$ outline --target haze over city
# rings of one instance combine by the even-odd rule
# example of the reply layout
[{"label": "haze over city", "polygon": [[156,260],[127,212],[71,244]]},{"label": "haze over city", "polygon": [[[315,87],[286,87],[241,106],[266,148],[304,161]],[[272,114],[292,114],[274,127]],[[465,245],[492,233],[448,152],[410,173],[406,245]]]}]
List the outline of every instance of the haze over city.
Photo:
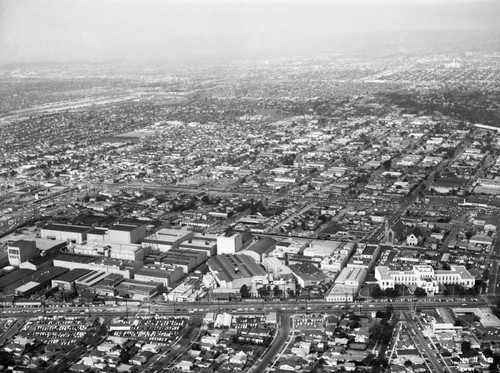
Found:
[{"label": "haze over city", "polygon": [[479,0],[465,1],[422,0],[418,1],[249,1],[172,1],[150,0],[141,1],[87,0],[66,1],[58,0],[5,0],[0,3],[0,60],[1,64],[69,61],[73,62],[112,61],[188,61],[223,60],[229,58],[249,58],[278,57],[302,54],[359,51],[371,46],[380,51],[410,52],[416,47],[452,45],[466,39],[475,41],[480,48],[486,36],[499,36],[500,4],[496,1]]}]

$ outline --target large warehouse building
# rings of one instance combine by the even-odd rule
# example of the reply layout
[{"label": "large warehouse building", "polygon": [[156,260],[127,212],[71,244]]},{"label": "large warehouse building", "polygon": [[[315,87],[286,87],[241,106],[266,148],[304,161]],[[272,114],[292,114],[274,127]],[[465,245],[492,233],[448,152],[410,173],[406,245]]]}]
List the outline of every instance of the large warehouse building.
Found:
[{"label": "large warehouse building", "polygon": [[211,257],[207,262],[210,271],[221,288],[226,289],[240,289],[244,284],[251,288],[253,283],[264,282],[267,278],[267,272],[250,257],[246,255],[237,254],[233,255],[224,254]]}]

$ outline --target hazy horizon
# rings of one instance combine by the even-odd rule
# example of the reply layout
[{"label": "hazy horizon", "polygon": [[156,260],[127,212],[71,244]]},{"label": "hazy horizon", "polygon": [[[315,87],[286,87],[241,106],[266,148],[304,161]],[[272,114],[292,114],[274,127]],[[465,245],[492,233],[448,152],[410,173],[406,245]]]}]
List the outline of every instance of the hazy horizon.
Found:
[{"label": "hazy horizon", "polygon": [[146,61],[202,61],[208,59],[277,57],[296,52],[332,53],[361,45],[374,47],[394,40],[402,39],[400,48],[406,48],[404,37],[419,38],[419,45],[424,48],[433,44],[450,45],[466,38],[480,42],[489,35],[497,39],[500,34],[500,2],[487,0],[455,1],[446,0],[396,1],[374,1],[232,1],[88,0],[0,0],[0,65],[55,62]]}]

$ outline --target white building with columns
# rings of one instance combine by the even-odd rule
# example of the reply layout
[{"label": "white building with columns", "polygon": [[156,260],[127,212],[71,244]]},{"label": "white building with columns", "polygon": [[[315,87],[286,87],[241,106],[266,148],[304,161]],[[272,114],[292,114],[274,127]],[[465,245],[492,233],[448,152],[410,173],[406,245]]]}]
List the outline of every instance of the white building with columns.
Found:
[{"label": "white building with columns", "polygon": [[464,266],[451,266],[449,270],[435,270],[431,265],[414,265],[413,269],[405,271],[395,270],[390,270],[390,268],[385,266],[377,266],[375,269],[375,277],[379,285],[382,290],[395,287],[395,285],[414,286],[423,288],[429,294],[434,294],[439,292],[439,285],[454,284],[462,285],[466,288],[472,288],[475,283],[475,279],[467,270]]}]

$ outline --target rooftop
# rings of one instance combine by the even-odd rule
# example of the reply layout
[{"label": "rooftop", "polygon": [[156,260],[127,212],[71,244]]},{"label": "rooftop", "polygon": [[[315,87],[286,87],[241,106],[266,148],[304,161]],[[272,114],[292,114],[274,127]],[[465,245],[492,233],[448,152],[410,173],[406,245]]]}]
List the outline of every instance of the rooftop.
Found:
[{"label": "rooftop", "polygon": [[47,230],[60,231],[78,233],[84,233],[88,232],[91,228],[92,227],[86,226],[69,225],[61,224],[51,224],[42,228],[42,229]]},{"label": "rooftop", "polygon": [[218,277],[227,282],[230,282],[239,278],[247,278],[257,276],[266,276],[267,272],[261,267],[251,258],[245,255],[237,254],[233,255],[223,254],[212,257],[207,262],[207,263],[212,272],[216,272]]}]

